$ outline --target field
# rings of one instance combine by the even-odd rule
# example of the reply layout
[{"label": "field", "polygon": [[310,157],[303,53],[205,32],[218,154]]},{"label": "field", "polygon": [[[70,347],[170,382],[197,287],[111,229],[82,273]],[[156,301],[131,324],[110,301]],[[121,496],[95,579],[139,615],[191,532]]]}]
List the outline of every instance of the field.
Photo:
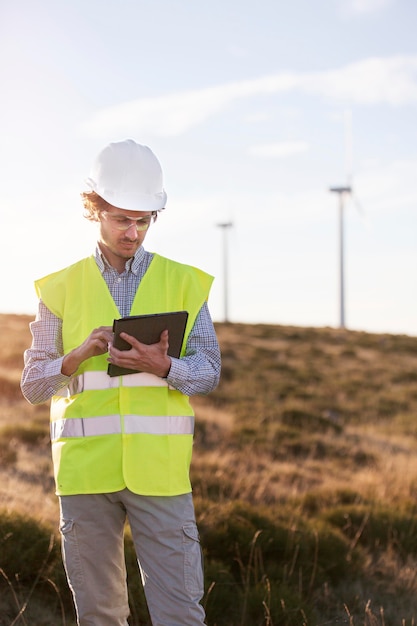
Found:
[{"label": "field", "polygon": [[[417,337],[373,334],[328,328],[305,328],[268,325],[216,324],[223,357],[222,380],[217,390],[207,397],[193,398],[197,421],[192,473],[195,501],[205,560],[206,592],[204,600],[208,626],[411,626],[417,625]],[[24,350],[30,343],[29,316],[0,315],[1,354],[0,370],[0,626],[74,626],[74,617],[59,555],[58,503],[54,493],[48,436],[48,404],[32,407],[21,396],[19,385]],[[126,546],[132,614],[131,626],[149,626],[128,529]]]}]

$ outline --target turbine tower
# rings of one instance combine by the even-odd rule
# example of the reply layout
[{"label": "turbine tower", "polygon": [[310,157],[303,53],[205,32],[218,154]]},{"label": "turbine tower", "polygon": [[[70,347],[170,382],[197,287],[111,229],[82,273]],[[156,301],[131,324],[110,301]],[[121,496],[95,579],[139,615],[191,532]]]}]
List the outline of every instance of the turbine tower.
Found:
[{"label": "turbine tower", "polygon": [[228,276],[228,257],[227,234],[227,230],[233,226],[232,222],[226,222],[224,223],[218,223],[217,226],[223,230],[223,276],[224,298],[224,322],[227,323],[229,322],[228,304],[229,295]]},{"label": "turbine tower", "polygon": [[339,282],[340,314],[340,328],[345,328],[345,282],[344,271],[345,273],[344,246],[344,198],[347,194],[351,194],[352,190],[351,186],[340,186],[336,187],[330,187],[330,192],[337,193],[339,197]]},{"label": "turbine tower", "polygon": [[345,153],[346,185],[330,187],[329,191],[338,194],[339,198],[338,204],[339,214],[339,286],[340,328],[345,328],[346,321],[345,314],[345,253],[344,230],[344,219],[345,197],[350,196],[358,211],[362,212],[359,202],[353,193],[352,181],[353,177],[352,173],[353,151],[352,114],[351,110],[346,110],[344,114],[345,132]]}]

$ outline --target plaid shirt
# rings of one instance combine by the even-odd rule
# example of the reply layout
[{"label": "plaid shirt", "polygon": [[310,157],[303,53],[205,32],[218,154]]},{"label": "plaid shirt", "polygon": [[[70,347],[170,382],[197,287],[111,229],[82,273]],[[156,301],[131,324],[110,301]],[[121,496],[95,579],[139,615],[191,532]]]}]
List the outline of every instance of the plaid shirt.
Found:
[{"label": "plaid shirt", "polygon": [[[34,405],[48,400],[60,389],[68,384],[70,378],[60,373],[64,356],[62,338],[62,320],[56,316],[40,301],[35,321],[30,324],[32,336],[32,345],[24,354],[24,368],[21,380],[21,388],[26,399]],[[207,394],[217,386],[219,380],[221,363],[220,351],[207,303],[203,303],[192,330],[188,338],[185,355],[180,359],[171,358],[171,367],[166,382],[186,395]],[[122,317],[129,315],[136,291],[154,255],[140,247],[133,258],[127,261],[124,272],[120,274],[109,264],[97,246],[95,256],[97,264]]]}]

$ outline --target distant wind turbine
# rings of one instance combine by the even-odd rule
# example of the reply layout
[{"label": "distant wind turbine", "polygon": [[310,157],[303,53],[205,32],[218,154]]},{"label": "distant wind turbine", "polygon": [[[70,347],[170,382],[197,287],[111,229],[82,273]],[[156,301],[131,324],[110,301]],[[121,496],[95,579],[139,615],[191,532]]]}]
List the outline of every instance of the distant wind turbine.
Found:
[{"label": "distant wind turbine", "polygon": [[345,328],[345,251],[344,218],[345,198],[350,196],[358,211],[362,213],[361,205],[353,194],[353,176],[352,172],[353,152],[352,114],[350,110],[345,111],[345,149],[346,185],[329,187],[329,191],[338,194],[339,198],[338,206],[339,210],[339,286],[340,328]]}]

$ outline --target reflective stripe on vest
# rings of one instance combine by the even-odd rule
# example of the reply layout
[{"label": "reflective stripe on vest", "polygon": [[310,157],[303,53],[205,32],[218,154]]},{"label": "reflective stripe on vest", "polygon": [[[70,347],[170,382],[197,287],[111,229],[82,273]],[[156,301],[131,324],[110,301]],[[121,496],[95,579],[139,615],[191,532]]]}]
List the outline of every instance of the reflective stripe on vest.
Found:
[{"label": "reflective stripe on vest", "polygon": [[80,418],[62,419],[51,422],[51,440],[53,441],[61,438],[82,437],[117,434],[141,434],[164,435],[192,435],[194,431],[194,416],[148,416],[128,415],[124,416],[124,429],[122,430],[120,415],[109,415],[101,417]]},{"label": "reflective stripe on vest", "polygon": [[106,371],[87,371],[71,379],[68,385],[56,392],[56,395],[65,397],[78,394],[83,391],[92,390],[100,390],[114,388],[121,386],[126,387],[167,387],[172,388],[168,384],[166,380],[150,373],[135,373],[122,376],[110,377]]}]

